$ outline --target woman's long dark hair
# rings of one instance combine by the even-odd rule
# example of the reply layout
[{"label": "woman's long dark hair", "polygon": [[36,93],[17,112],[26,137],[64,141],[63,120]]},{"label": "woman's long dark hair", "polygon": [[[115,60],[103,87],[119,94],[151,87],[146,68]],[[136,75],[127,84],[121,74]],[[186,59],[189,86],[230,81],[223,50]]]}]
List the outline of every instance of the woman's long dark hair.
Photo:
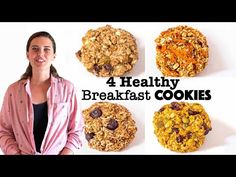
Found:
[{"label": "woman's long dark hair", "polygon": [[[26,49],[27,53],[29,50],[29,48],[31,43],[34,38],[41,37],[45,37],[49,38],[52,42],[53,46],[54,54],[56,53],[56,44],[54,39],[48,32],[44,31],[39,31],[41,32],[37,32],[31,35],[27,42]],[[27,79],[28,77],[32,77],[32,67],[30,63],[29,63],[28,67],[26,69],[25,73],[22,75],[20,80]],[[57,72],[56,68],[52,65],[50,67],[50,74],[51,74],[55,77],[61,78]]]}]

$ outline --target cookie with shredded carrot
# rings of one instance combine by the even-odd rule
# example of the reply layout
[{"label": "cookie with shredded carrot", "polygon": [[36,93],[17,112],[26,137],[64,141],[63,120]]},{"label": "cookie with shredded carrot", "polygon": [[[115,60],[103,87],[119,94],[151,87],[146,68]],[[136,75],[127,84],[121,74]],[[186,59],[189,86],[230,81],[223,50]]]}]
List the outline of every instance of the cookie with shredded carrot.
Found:
[{"label": "cookie with shredded carrot", "polygon": [[110,76],[121,76],[130,71],[131,71],[138,59],[138,54],[136,40],[134,36],[129,32],[123,29],[118,28],[114,28],[110,25],[106,25],[97,29],[90,29],[82,39],[83,44],[81,49],[76,53],[77,58],[80,60],[87,70],[97,76],[105,77]]},{"label": "cookie with shredded carrot", "polygon": [[167,30],[162,32],[155,40],[156,46],[156,63],[157,67],[161,72],[164,76],[177,77],[191,77],[196,75],[203,71],[206,66],[208,62],[209,54],[209,50],[206,38],[200,31],[191,27],[184,25],[179,25],[179,26],[167,29]]},{"label": "cookie with shredded carrot", "polygon": [[135,136],[137,129],[135,122],[131,114],[127,108],[119,104],[107,102],[96,102],[88,108],[82,111],[85,123],[85,137],[88,142],[89,147],[101,151],[120,151],[129,145],[133,140]]},{"label": "cookie with shredded carrot", "polygon": [[197,103],[177,102],[172,102],[171,104],[167,104],[163,106],[160,110],[155,112],[153,120],[154,132],[160,144],[169,149],[173,151],[180,152],[190,152],[198,150],[204,142],[207,134],[212,130],[211,121],[207,113],[201,104]]}]

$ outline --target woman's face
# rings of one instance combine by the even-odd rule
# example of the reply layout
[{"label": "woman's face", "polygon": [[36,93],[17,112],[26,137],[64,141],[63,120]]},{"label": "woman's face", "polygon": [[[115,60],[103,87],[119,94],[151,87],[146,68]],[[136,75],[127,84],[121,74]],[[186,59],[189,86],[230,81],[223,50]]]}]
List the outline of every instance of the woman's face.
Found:
[{"label": "woman's face", "polygon": [[45,37],[36,37],[31,41],[28,52],[27,53],[27,57],[29,61],[31,64],[33,70],[50,70],[50,67],[55,57],[52,41],[49,38]]}]

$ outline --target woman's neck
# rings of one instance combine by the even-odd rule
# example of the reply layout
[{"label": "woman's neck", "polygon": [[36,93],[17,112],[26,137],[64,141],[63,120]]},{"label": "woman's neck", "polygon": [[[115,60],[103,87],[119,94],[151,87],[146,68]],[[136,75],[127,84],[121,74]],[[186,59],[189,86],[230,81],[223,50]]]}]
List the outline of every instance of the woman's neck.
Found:
[{"label": "woman's neck", "polygon": [[50,77],[50,72],[48,71],[44,71],[36,72],[38,71],[34,72],[33,70],[31,80],[31,84],[38,85],[43,84],[49,81]]}]

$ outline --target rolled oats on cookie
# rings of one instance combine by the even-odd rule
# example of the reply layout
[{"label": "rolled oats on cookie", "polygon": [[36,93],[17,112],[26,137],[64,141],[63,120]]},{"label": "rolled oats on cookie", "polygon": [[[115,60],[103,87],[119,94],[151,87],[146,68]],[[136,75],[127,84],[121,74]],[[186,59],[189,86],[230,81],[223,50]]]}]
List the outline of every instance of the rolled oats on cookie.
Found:
[{"label": "rolled oats on cookie", "polygon": [[167,30],[162,32],[155,40],[156,46],[156,63],[157,67],[161,72],[164,76],[179,77],[191,77],[196,75],[203,71],[207,64],[209,56],[208,51],[208,46],[206,38],[200,31],[191,27],[187,26],[179,25],[179,26],[167,29]]},{"label": "rolled oats on cookie", "polygon": [[136,40],[132,34],[125,30],[118,28],[114,28],[110,25],[106,25],[97,29],[90,29],[82,39],[83,44],[81,49],[76,53],[77,58],[81,61],[88,71],[92,73],[97,76],[105,77],[110,76],[121,76],[132,69],[138,59],[138,54]]},{"label": "rolled oats on cookie", "polygon": [[84,119],[85,125],[85,137],[88,142],[89,147],[101,151],[120,151],[128,146],[133,140],[135,136],[137,129],[135,122],[131,114],[128,109],[123,106],[119,104],[107,102],[96,102],[88,108],[82,111]]},{"label": "rolled oats on cookie", "polygon": [[163,106],[160,110],[155,112],[153,119],[154,132],[160,144],[169,149],[173,151],[180,152],[190,152],[198,150],[204,142],[206,136],[212,129],[211,122],[208,115],[202,105],[198,103],[176,102],[172,102],[171,104],[167,104]]}]

